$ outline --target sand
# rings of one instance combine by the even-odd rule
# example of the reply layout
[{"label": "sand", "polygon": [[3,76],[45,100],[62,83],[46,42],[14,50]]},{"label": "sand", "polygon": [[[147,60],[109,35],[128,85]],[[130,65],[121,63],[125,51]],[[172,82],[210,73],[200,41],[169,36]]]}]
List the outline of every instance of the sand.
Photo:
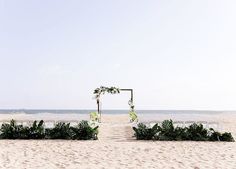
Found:
[{"label": "sand", "polygon": [[[32,168],[43,169],[58,168],[75,169],[79,168],[84,169],[89,168],[87,169],[125,168],[138,168],[158,168],[181,168],[186,169],[190,168],[195,169],[200,168],[217,169],[236,169],[236,143],[218,142],[195,142],[185,141],[181,142],[153,141],[137,141],[132,136],[133,133],[127,117],[123,115],[104,115],[100,127],[99,140],[95,141],[76,141],[54,140],[0,140],[0,168],[19,169]],[[236,118],[233,116],[224,116],[225,117],[220,118],[220,124],[224,125],[223,130],[231,129],[235,138],[236,129],[235,131]]]}]

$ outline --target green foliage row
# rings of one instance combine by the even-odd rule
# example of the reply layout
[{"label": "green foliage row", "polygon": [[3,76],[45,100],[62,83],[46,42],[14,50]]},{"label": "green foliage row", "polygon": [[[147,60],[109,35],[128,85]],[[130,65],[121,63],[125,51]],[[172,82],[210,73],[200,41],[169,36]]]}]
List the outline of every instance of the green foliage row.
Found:
[{"label": "green foliage row", "polygon": [[87,121],[82,121],[75,126],[70,126],[70,123],[65,123],[59,122],[55,124],[53,128],[45,128],[44,122],[43,120],[39,121],[40,122],[35,121],[29,126],[25,126],[17,124],[15,120],[11,120],[10,123],[3,123],[0,129],[0,139],[62,139],[83,140],[96,140],[97,138],[98,130],[98,126],[94,128],[91,127]]},{"label": "green foliage row", "polygon": [[137,127],[132,127],[135,132],[134,136],[135,135],[136,139],[141,140],[150,140],[171,141],[180,141],[184,140],[199,141],[227,141],[232,142],[235,140],[234,139],[230,133],[224,132],[226,133],[220,133],[213,130],[215,129],[210,128],[209,130],[203,127],[203,125],[194,123],[192,124],[188,127],[174,127],[173,122],[172,120],[164,120],[160,126],[156,124],[152,127],[148,127],[144,124],[143,123],[139,123]]}]

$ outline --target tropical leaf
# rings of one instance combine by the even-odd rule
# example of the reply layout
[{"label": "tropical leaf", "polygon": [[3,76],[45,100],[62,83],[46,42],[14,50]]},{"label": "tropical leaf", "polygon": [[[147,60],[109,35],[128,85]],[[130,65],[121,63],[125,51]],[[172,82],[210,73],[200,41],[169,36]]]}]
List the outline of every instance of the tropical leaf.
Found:
[{"label": "tropical leaf", "polygon": [[174,127],[173,122],[172,120],[164,120],[161,125],[162,126],[158,126],[158,124],[156,124],[151,128],[147,127],[145,124],[141,123],[138,124],[137,127],[133,127],[134,132],[134,136],[139,140],[157,140],[168,141],[175,140],[179,141],[183,140],[202,141],[227,141],[231,142],[235,140],[233,138],[231,133],[222,133],[214,131],[214,129],[210,128],[209,130],[203,127],[203,125],[194,123],[192,124],[188,127]]}]

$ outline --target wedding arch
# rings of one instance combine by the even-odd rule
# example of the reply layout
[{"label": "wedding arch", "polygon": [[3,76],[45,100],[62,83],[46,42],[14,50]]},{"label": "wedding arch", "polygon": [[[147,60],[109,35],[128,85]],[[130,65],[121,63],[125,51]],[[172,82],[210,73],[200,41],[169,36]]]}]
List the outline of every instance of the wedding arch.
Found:
[{"label": "wedding arch", "polygon": [[130,92],[131,96],[130,94],[130,101],[129,99],[128,104],[130,107],[130,111],[134,112],[134,106],[133,101],[134,103],[133,94],[133,89],[122,89],[115,87],[108,87],[102,86],[100,87],[95,89],[93,93],[95,96],[95,97],[97,104],[97,111],[99,115],[99,122],[101,122],[101,110],[100,101],[101,95],[104,95],[105,93],[114,94],[118,94],[122,91]]}]

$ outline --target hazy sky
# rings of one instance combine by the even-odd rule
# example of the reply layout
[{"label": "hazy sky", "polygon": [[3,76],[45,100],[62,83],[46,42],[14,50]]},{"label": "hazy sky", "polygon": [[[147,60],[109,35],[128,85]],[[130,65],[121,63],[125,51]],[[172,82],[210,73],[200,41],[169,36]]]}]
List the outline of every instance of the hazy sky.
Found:
[{"label": "hazy sky", "polygon": [[[95,100],[93,100],[93,90],[101,85],[110,86],[116,86],[122,88],[133,88],[135,92],[135,103],[137,109],[212,109],[216,110],[229,109],[236,109],[236,0],[222,0],[180,0],[176,1],[168,0],[142,0],[96,1],[78,1],[42,0],[38,1],[0,0],[0,108],[30,108],[73,109],[96,108]],[[116,96],[104,95],[103,100],[103,108],[128,108],[127,103],[129,99],[129,93],[124,93]]]}]

